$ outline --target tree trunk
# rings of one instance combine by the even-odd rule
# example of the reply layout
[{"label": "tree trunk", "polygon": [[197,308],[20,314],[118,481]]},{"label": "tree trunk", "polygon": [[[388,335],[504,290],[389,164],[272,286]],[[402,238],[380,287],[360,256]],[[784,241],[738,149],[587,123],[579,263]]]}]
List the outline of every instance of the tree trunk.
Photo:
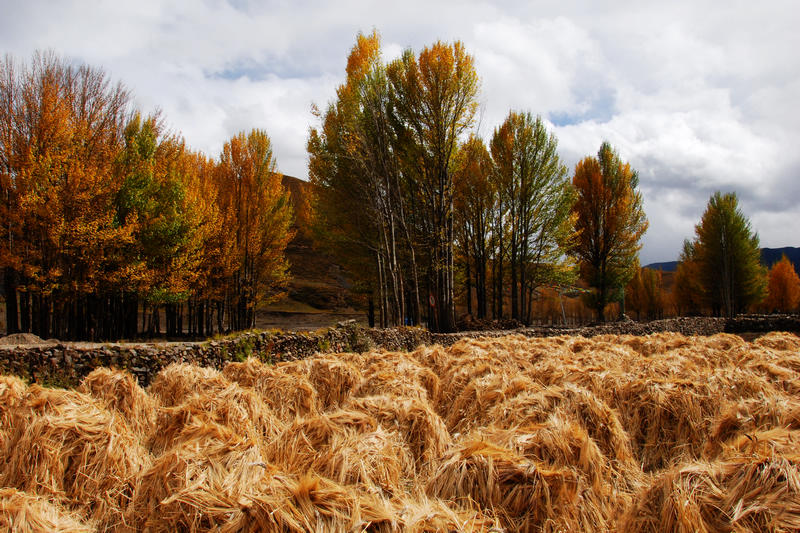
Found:
[{"label": "tree trunk", "polygon": [[6,312],[6,328],[7,334],[19,333],[18,305],[17,296],[17,276],[15,271],[10,267],[5,267],[4,283]]}]

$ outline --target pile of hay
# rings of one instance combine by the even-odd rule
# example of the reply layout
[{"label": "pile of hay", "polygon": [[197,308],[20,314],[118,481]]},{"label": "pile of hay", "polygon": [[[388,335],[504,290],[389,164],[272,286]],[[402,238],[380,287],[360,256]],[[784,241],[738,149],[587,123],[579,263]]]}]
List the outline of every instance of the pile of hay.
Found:
[{"label": "pile of hay", "polygon": [[493,421],[491,414],[492,408],[520,394],[541,390],[541,387],[525,376],[515,376],[502,373],[490,373],[471,380],[468,384],[447,409],[445,420],[448,429],[452,434],[464,433],[474,428],[484,426]]},{"label": "pile of hay", "polygon": [[409,354],[394,352],[368,354],[365,358],[365,367],[362,372],[363,381],[353,395],[364,397],[382,394],[396,397],[415,398],[421,401],[436,403],[440,395],[440,381],[438,376],[429,368],[422,365]]},{"label": "pile of hay", "polygon": [[360,384],[362,380],[361,371],[354,365],[335,356],[318,356],[311,360],[308,369],[308,377],[317,394],[320,410],[326,411],[340,407]]},{"label": "pile of hay", "polygon": [[563,386],[552,386],[519,394],[496,406],[491,411],[489,417],[497,427],[508,429],[529,424],[543,424],[554,414],[566,419],[576,421],[583,427],[605,456],[619,465],[622,470],[629,470],[631,464],[635,464],[629,436],[618,416],[617,412],[593,393],[575,385],[568,383]]},{"label": "pile of hay", "polygon": [[76,511],[85,519],[99,521],[114,521],[128,504],[135,488],[135,475],[150,462],[149,455],[121,417],[113,414],[87,395],[73,391],[51,390],[32,385],[13,414],[12,430],[8,435],[3,452],[4,462],[0,471],[0,486],[10,487],[51,498]]},{"label": "pile of hay", "polygon": [[428,482],[426,489],[429,496],[455,502],[468,508],[475,503],[482,509],[493,511],[504,526],[514,531],[540,531],[549,523],[556,523],[565,527],[573,527],[579,524],[575,511],[578,497],[579,481],[575,474],[567,470],[551,470],[512,451],[481,440],[469,440],[453,448],[446,454]]},{"label": "pile of hay", "polygon": [[377,532],[492,531],[796,531],[800,523],[800,338],[789,334],[768,334],[751,343],[728,333],[701,339],[666,333],[643,337],[626,336],[465,339],[450,347],[421,347],[410,353],[380,351],[322,356],[270,366],[252,358],[219,371],[176,363],[163,369],[146,392],[126,372],[98,369],[85,378],[79,392],[42,389],[13,378],[0,378],[0,488],[0,525],[24,530],[213,531],[373,531]]},{"label": "pile of hay", "polygon": [[731,457],[712,463],[695,463],[679,466],[656,477],[653,483],[636,496],[635,501],[620,523],[620,532],[755,531],[796,531],[800,529],[800,455],[763,455],[755,452]]},{"label": "pile of hay", "polygon": [[184,440],[156,459],[139,477],[131,506],[126,514],[127,522],[137,530],[160,531],[186,530],[191,531],[205,531],[214,530],[241,519],[243,499],[246,500],[261,477],[274,474],[276,470],[264,461],[257,441],[247,437],[241,437],[229,429],[217,424],[195,421],[184,429]]},{"label": "pile of hay", "polygon": [[395,500],[395,505],[398,523],[402,526],[399,530],[416,533],[430,533],[449,532],[470,533],[503,531],[502,526],[496,519],[474,508],[463,507],[452,507],[443,500],[429,498],[424,494],[409,494]]},{"label": "pile of hay", "polygon": [[257,494],[243,506],[243,516],[238,522],[230,525],[227,531],[289,531],[293,532],[318,531],[367,531],[379,533],[389,533],[399,530],[394,510],[389,501],[378,496],[346,487],[315,475],[292,476],[276,475],[262,483]]},{"label": "pile of hay", "polygon": [[400,398],[383,395],[363,398],[354,398],[346,405],[351,409],[365,413],[374,419],[377,423],[395,430],[400,434],[411,452],[419,475],[427,474],[449,447],[452,439],[444,423],[427,403],[415,398]]},{"label": "pile of hay", "polygon": [[707,382],[690,380],[638,380],[628,382],[609,392],[610,402],[620,410],[622,423],[628,433],[634,452],[645,472],[652,472],[667,467],[676,462],[691,461],[700,457],[708,436],[712,421],[719,412],[721,400],[716,390]]},{"label": "pile of hay", "polygon": [[357,486],[364,486],[371,491],[380,493],[388,497],[401,494],[404,480],[414,479],[414,463],[410,452],[398,433],[379,427],[374,431],[366,433],[343,432],[334,434],[328,446],[318,453],[311,464],[311,470],[342,485]]},{"label": "pile of hay", "polygon": [[13,532],[48,533],[90,533],[94,528],[81,521],[77,515],[47,501],[41,497],[11,488],[1,488],[0,493],[0,529]]},{"label": "pile of hay", "polygon": [[151,435],[155,427],[156,403],[138,384],[133,376],[127,372],[105,368],[97,368],[85,377],[77,390],[99,400],[107,409],[118,412],[128,423],[131,429],[144,440]]},{"label": "pile of hay", "polygon": [[167,407],[179,405],[191,396],[198,394],[204,396],[212,396],[230,385],[230,381],[217,370],[186,363],[172,363],[160,371],[150,385],[148,390],[149,394],[155,396],[161,405]]},{"label": "pile of hay", "polygon": [[378,429],[378,424],[374,418],[362,412],[345,409],[341,409],[333,412],[307,418],[297,419],[286,427],[282,433],[267,447],[266,452],[268,460],[278,465],[285,470],[291,472],[307,472],[321,453],[328,451],[335,437],[351,434],[361,435],[373,432]]},{"label": "pile of hay", "polygon": [[10,376],[0,376],[0,450],[4,441],[12,427],[12,413],[21,402],[27,390],[27,386],[24,381],[16,377]]},{"label": "pile of hay", "polygon": [[190,397],[178,406],[159,408],[157,425],[159,430],[152,435],[148,442],[148,446],[152,453],[157,456],[185,439],[184,429],[198,422],[218,424],[224,426],[237,433],[257,438],[261,445],[267,447],[282,434],[286,425],[267,407],[259,395],[252,390],[233,383],[212,396],[196,394]]}]

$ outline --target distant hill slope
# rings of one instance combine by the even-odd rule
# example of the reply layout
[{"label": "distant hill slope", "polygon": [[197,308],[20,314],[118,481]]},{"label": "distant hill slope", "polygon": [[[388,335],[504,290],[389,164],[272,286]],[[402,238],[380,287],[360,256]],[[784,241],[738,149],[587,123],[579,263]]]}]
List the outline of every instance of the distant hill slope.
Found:
[{"label": "distant hill slope", "polygon": [[351,285],[338,264],[329,256],[317,250],[310,236],[308,225],[308,210],[310,190],[313,185],[306,181],[290,176],[283,175],[282,185],[289,191],[291,202],[295,210],[296,220],[293,229],[297,232],[285,251],[290,265],[290,280],[288,286],[288,298],[269,306],[272,310],[281,311],[339,310],[353,307],[354,303],[350,290]]},{"label": "distant hill slope", "polygon": [[[761,248],[761,262],[768,267],[770,267],[781,259],[784,254],[794,265],[794,267],[800,276],[800,248],[796,247],[784,247],[780,248]],[[677,269],[678,261],[669,261],[667,262],[658,262],[645,265],[645,268],[649,268],[655,270],[661,270],[664,272],[675,272]]]},{"label": "distant hill slope", "polygon": [[678,261],[669,261],[667,262],[661,262],[653,263],[643,266],[646,268],[653,270],[660,270],[664,272],[675,272],[677,269]]}]

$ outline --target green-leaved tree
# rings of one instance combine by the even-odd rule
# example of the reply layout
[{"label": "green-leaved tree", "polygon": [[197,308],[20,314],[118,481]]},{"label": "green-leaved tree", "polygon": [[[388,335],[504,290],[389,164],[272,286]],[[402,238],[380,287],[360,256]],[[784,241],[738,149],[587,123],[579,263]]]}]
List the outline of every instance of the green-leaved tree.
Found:
[{"label": "green-leaved tree", "polygon": [[759,239],[757,234],[752,231],[751,225],[738,206],[738,199],[735,193],[723,194],[717,191],[710,199],[701,220],[695,229],[696,237],[693,246],[693,258],[697,266],[697,273],[706,304],[717,315],[733,316],[746,310],[748,306],[761,302],[765,295],[766,285],[766,270],[760,263]]}]

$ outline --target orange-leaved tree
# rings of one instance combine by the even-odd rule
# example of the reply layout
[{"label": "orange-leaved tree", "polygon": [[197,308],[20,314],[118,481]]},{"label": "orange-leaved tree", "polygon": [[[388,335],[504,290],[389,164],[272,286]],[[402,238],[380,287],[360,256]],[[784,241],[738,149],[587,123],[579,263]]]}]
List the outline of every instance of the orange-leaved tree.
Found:
[{"label": "orange-leaved tree", "polygon": [[772,266],[769,272],[768,287],[768,296],[765,304],[768,310],[787,313],[796,311],[800,302],[800,280],[792,262],[784,254],[780,260]]},{"label": "orange-leaved tree", "polygon": [[288,265],[284,253],[291,236],[292,210],[273,156],[271,141],[263,130],[254,129],[249,134],[239,133],[224,144],[218,169],[219,198],[231,244],[229,260],[231,275],[226,296],[229,322],[232,329],[239,330],[253,327],[255,322],[255,308],[257,303],[267,301],[278,296],[285,281]]},{"label": "orange-leaved tree", "polygon": [[665,300],[662,288],[662,274],[661,270],[655,270],[648,268],[639,268],[627,286],[625,293],[626,308],[636,313],[637,320],[644,318],[650,320],[662,318],[664,312]]},{"label": "orange-leaved tree", "polygon": [[642,206],[642,198],[638,188],[638,176],[628,163],[624,163],[608,143],[603,142],[596,157],[587,157],[576,165],[573,182],[578,198],[573,208],[577,218],[578,241],[574,252],[579,259],[582,278],[594,289],[585,300],[596,312],[599,320],[605,320],[604,310],[607,304],[622,300],[623,289],[636,272],[638,252],[641,247],[640,240],[649,225]]}]

